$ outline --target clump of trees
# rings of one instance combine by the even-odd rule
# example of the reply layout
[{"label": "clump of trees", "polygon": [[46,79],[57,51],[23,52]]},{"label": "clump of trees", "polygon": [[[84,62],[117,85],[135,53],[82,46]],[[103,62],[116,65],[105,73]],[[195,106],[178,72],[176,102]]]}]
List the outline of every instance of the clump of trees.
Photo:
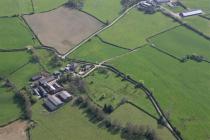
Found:
[{"label": "clump of trees", "polygon": [[206,60],[205,59],[204,57],[200,55],[192,54],[193,55],[188,55],[184,56],[181,60],[181,62],[186,62],[188,60],[192,60],[197,62],[201,62]]},{"label": "clump of trees", "polygon": [[91,101],[88,97],[84,96],[78,96],[74,101],[74,105],[76,105],[86,110],[86,113],[90,114],[88,116],[92,118],[90,119],[101,123],[99,125],[105,127],[109,131],[113,133],[120,133],[123,138],[127,140],[138,140],[142,139],[153,140],[159,140],[159,139],[155,131],[156,130],[154,130],[147,126],[137,125],[131,124],[133,123],[128,123],[125,125],[122,124],[119,120],[115,119],[111,119],[106,111],[110,109],[108,108],[113,108],[109,106],[111,105],[104,105],[104,107],[102,108],[91,102]]},{"label": "clump of trees", "polygon": [[82,8],[84,4],[84,0],[68,0],[68,3],[67,1],[66,6],[71,8],[80,9]]},{"label": "clump of trees", "polygon": [[126,9],[134,5],[134,4],[138,4],[136,3],[140,2],[140,0],[121,0],[121,5],[122,5],[124,9]]},{"label": "clump of trees", "polygon": [[49,65],[53,67],[53,68],[57,67],[61,67],[62,66],[62,62],[60,58],[56,55],[54,55],[51,59],[49,63]]}]

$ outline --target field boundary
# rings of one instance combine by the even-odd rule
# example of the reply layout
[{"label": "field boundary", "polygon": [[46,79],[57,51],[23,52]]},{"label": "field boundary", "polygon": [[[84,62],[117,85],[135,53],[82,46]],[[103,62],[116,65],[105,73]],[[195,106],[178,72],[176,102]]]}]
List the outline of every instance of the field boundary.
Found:
[{"label": "field boundary", "polygon": [[18,118],[8,122],[4,124],[1,124],[0,127],[1,128],[5,127],[19,120],[21,120],[21,117],[18,117]]},{"label": "field boundary", "polygon": [[100,36],[96,35],[96,37],[103,43],[114,47],[118,47],[117,48],[126,50],[131,51],[132,49],[127,48],[119,46],[120,45],[116,45],[112,43],[106,41],[101,38]]},{"label": "field boundary", "polygon": [[123,73],[118,70],[112,66],[106,64],[102,64],[102,66],[108,67],[107,68],[115,73],[122,78],[126,80],[135,86],[139,86],[136,88],[141,88],[145,93],[153,105],[160,117],[162,117],[165,123],[165,125],[171,133],[175,136],[177,140],[183,140],[183,138],[178,133],[177,127],[176,129],[167,118],[164,113],[164,111],[163,111],[155,97],[154,97],[152,92],[142,83],[136,81],[129,76],[125,76],[127,75]]}]

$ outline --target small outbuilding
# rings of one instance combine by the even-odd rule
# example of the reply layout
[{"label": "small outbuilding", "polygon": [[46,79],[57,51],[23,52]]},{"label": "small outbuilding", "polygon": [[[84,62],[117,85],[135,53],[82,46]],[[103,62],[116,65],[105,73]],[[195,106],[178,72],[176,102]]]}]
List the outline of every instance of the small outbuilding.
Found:
[{"label": "small outbuilding", "polygon": [[153,0],[158,4],[167,3],[171,2],[171,0]]}]

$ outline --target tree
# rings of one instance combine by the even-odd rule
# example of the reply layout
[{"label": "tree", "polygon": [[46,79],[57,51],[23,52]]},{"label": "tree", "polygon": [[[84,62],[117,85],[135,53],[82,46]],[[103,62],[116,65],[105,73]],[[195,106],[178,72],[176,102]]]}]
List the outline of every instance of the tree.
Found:
[{"label": "tree", "polygon": [[30,61],[32,63],[39,63],[40,61],[38,56],[34,54],[32,54]]},{"label": "tree", "polygon": [[62,63],[60,58],[56,55],[54,55],[50,61],[49,64],[53,67],[58,67],[62,66]]},{"label": "tree", "polygon": [[105,113],[109,113],[113,112],[114,109],[112,105],[109,105],[105,104],[103,108],[103,110]]},{"label": "tree", "polygon": [[65,5],[68,7],[77,9],[81,9],[83,6],[84,0],[68,0],[67,4]]}]

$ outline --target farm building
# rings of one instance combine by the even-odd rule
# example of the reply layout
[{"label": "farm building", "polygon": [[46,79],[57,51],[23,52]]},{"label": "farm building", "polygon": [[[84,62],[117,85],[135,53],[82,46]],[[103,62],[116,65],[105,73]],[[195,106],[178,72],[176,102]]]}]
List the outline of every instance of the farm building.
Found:
[{"label": "farm building", "polygon": [[204,12],[201,10],[192,10],[194,11],[189,11],[180,13],[180,16],[185,17],[187,17],[201,14]]},{"label": "farm building", "polygon": [[159,4],[166,3],[170,2],[172,0],[154,0],[155,2]]},{"label": "farm building", "polygon": [[50,102],[50,101],[46,99],[45,101],[44,99],[44,105],[49,111],[53,111],[57,109],[57,107]]},{"label": "farm building", "polygon": [[72,95],[66,91],[62,91],[57,93],[58,98],[60,98],[63,102],[67,102],[71,100],[72,99]]},{"label": "farm building", "polygon": [[35,81],[41,79],[43,77],[40,75],[35,75],[37,76],[33,76],[31,79],[31,81]]},{"label": "farm building", "polygon": [[54,76],[50,76],[52,77],[43,78],[39,80],[39,83],[42,85],[44,85],[49,82],[56,80]]},{"label": "farm building", "polygon": [[47,99],[54,105],[57,107],[61,106],[62,104],[63,106],[63,103],[60,99],[53,95],[48,95]]}]

